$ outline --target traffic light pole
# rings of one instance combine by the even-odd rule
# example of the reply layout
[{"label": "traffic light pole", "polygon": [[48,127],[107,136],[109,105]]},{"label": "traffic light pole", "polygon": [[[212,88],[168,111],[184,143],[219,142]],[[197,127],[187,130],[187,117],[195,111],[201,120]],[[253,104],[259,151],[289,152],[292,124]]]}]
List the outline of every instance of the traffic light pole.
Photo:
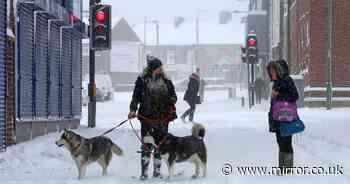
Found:
[{"label": "traffic light pole", "polygon": [[251,65],[251,89],[252,87],[251,92],[251,101],[253,107],[255,104],[255,67],[253,62]]},{"label": "traffic light pole", "polygon": [[89,54],[90,63],[89,64],[89,94],[88,113],[88,127],[90,128],[94,128],[96,125],[96,92],[95,73],[95,51],[90,49]]},{"label": "traffic light pole", "polygon": [[247,77],[248,81],[247,80],[248,86],[247,85],[248,90],[248,102],[249,108],[252,108],[251,97],[251,86],[250,88],[251,84],[251,80],[250,69],[250,65],[248,61],[247,63],[247,69],[248,79]]},{"label": "traffic light pole", "polygon": [[95,73],[95,51],[91,49],[92,35],[92,26],[91,28],[92,22],[93,21],[92,18],[93,18],[92,13],[92,9],[91,7],[95,4],[95,0],[90,0],[89,4],[90,6],[90,18],[89,22],[90,28],[89,34],[90,39],[89,58],[89,85],[88,90],[89,95],[88,112],[88,127],[90,128],[94,128],[96,125],[96,92]]},{"label": "traffic light pole", "polygon": [[249,61],[247,64],[248,74],[248,92],[249,100],[248,98],[249,102],[249,108],[252,108],[255,104],[255,94],[254,85],[255,79],[254,81],[255,77],[255,67],[253,63],[253,61]]}]

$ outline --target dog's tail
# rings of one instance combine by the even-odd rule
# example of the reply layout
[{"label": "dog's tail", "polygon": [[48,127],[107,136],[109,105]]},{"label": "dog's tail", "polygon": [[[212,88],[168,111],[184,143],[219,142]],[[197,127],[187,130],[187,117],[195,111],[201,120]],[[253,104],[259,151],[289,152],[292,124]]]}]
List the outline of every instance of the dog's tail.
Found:
[{"label": "dog's tail", "polygon": [[192,128],[192,136],[193,136],[199,139],[203,139],[205,135],[206,131],[205,127],[202,125],[198,123],[194,123],[193,127]]},{"label": "dog's tail", "polygon": [[123,151],[120,147],[113,143],[111,147],[113,153],[115,153],[117,155],[122,156],[123,155]]}]

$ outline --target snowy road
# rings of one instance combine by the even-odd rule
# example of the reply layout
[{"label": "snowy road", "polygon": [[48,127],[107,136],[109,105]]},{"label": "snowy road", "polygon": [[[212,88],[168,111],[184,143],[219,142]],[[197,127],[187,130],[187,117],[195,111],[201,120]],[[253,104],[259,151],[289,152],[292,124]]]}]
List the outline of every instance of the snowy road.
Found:
[{"label": "snowy road", "polygon": [[[350,147],[348,130],[350,130],[350,109],[339,109],[328,111],[321,109],[302,109],[300,113],[308,129],[294,139],[295,159],[295,166],[324,167],[334,166],[338,164],[343,167],[344,175],[339,176],[243,176],[234,171],[233,175],[225,176],[221,173],[221,169],[226,162],[235,166],[262,166],[271,167],[277,165],[277,147],[274,134],[268,133],[266,120],[267,106],[261,105],[252,110],[241,108],[239,101],[227,100],[227,91],[208,92],[205,104],[198,106],[196,121],[205,125],[208,133],[205,139],[208,149],[208,175],[206,179],[191,180],[190,177],[193,173],[193,166],[187,163],[176,165],[175,172],[184,172],[184,175],[174,178],[170,183],[179,184],[208,184],[265,183],[306,184],[315,183],[350,184]],[[77,183],[88,184],[107,184],[112,183],[133,184],[142,182],[131,178],[139,175],[139,170],[140,155],[135,152],[139,149],[139,144],[129,127],[125,127],[108,135],[125,151],[125,157],[114,157],[110,167],[108,176],[101,176],[101,168],[97,165],[92,165],[88,168],[86,177],[80,181],[76,179],[77,171],[68,152],[62,148],[57,148],[54,142],[60,134],[56,133],[37,138],[30,142],[24,143],[8,148],[7,152],[0,154],[0,183],[27,184],[73,184]],[[113,102],[98,103],[97,108],[97,129],[80,128],[77,132],[87,137],[97,135],[124,118],[128,112],[128,105],[130,98],[130,93],[117,93]],[[170,127],[170,132],[176,135],[189,135],[191,126],[183,123],[177,119]],[[177,106],[179,115],[187,108],[186,104],[180,100]],[[164,181],[157,181],[151,180],[144,183],[167,183]],[[81,124],[86,125],[86,116],[84,116]],[[86,114],[86,108],[82,113]],[[163,174],[167,169],[163,168]],[[183,97],[180,92],[179,97]]]}]

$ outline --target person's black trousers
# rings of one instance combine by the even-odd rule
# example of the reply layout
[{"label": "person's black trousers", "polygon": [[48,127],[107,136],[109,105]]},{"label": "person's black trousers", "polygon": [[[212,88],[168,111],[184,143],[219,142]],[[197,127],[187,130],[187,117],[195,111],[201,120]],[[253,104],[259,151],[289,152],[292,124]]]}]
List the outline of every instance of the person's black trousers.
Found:
[{"label": "person's black trousers", "polygon": [[190,108],[187,110],[186,110],[182,116],[182,118],[183,118],[185,119],[188,115],[189,117],[189,121],[193,121],[194,117],[195,110],[196,108],[196,104],[191,102],[185,101],[189,104]]},{"label": "person's black trousers", "polygon": [[285,153],[293,153],[294,151],[293,152],[292,139],[292,134],[291,136],[283,137],[281,135],[278,129],[277,129],[276,133],[276,137],[279,148],[279,151]]}]

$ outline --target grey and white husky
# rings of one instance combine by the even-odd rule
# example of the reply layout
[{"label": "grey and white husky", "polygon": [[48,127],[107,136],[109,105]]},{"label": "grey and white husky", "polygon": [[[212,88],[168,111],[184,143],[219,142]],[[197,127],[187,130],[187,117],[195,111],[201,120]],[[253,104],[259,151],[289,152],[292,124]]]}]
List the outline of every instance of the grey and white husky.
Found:
[{"label": "grey and white husky", "polygon": [[78,176],[78,180],[85,176],[87,166],[93,162],[98,162],[102,169],[102,175],[107,175],[107,169],[112,157],[112,153],[119,155],[124,155],[122,149],[112,142],[109,138],[101,136],[91,138],[87,139],[77,134],[72,131],[65,129],[61,136],[59,140],[56,141],[56,145],[60,147],[63,146],[69,151],[77,166],[79,175]]},{"label": "grey and white husky", "polygon": [[[203,125],[194,122],[192,129],[192,135],[181,137],[175,136],[169,133],[163,132],[159,130],[155,130],[157,134],[157,136],[161,138],[161,140],[158,146],[159,151],[168,168],[169,175],[168,179],[170,180],[174,175],[174,167],[175,163],[186,162],[190,162],[194,164],[195,168],[195,172],[192,177],[193,179],[198,178],[200,174],[200,170],[202,170],[203,177],[207,176],[206,175],[207,169],[207,152],[205,144],[203,139],[205,135],[205,129]],[[147,136],[144,138],[145,142],[153,144],[157,147],[154,143],[154,139],[150,136]]]}]

